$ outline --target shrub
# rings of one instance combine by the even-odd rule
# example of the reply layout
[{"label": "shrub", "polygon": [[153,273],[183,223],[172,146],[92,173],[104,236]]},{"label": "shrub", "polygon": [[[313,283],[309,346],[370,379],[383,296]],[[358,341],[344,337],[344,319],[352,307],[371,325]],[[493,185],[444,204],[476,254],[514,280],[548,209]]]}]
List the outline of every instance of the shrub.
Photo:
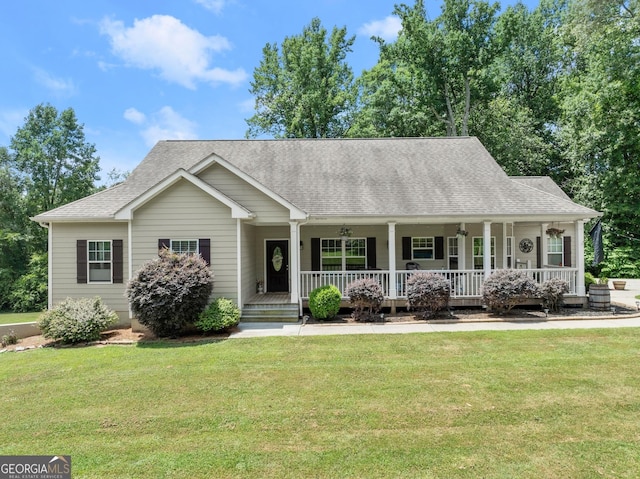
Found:
[{"label": "shrub", "polygon": [[160,252],[158,257],[144,264],[134,275],[127,287],[126,293],[132,310],[140,322],[158,336],[173,336],[183,331],[187,324],[194,323],[205,308],[213,288],[213,274],[200,255],[177,254],[165,248]]},{"label": "shrub", "polygon": [[418,311],[425,319],[448,307],[450,296],[450,285],[448,280],[440,274],[432,273],[415,273],[410,275],[407,281],[407,302],[409,309]]},{"label": "shrub", "polygon": [[348,285],[346,290],[346,294],[349,298],[354,310],[351,316],[358,321],[372,321],[374,314],[378,313],[384,300],[382,289],[379,283],[374,278],[364,278],[353,282]]},{"label": "shrub", "polygon": [[100,338],[100,333],[116,322],[119,316],[113,311],[108,309],[100,297],[75,299],[68,298],[57,305],[52,309],[43,313],[38,320],[38,324],[45,338],[60,340],[65,343],[76,343],[96,340]]},{"label": "shrub", "polygon": [[547,308],[552,311],[558,311],[563,302],[564,294],[569,292],[569,286],[568,282],[560,278],[551,278],[544,282],[539,288],[539,293],[542,299],[544,308]]},{"label": "shrub", "polygon": [[198,329],[204,332],[209,332],[222,331],[238,325],[240,318],[240,310],[234,302],[225,298],[217,298],[200,314],[195,324]]},{"label": "shrub", "polygon": [[317,288],[312,291],[309,296],[309,308],[313,316],[318,319],[331,319],[339,312],[342,296],[338,288],[333,285],[326,285]]},{"label": "shrub", "polygon": [[508,312],[515,306],[521,303],[528,298],[535,297],[540,293],[537,284],[524,272],[511,269],[504,269],[495,271],[485,281],[482,288],[482,297],[484,302],[489,309],[500,314]]},{"label": "shrub", "polygon": [[2,347],[7,347],[5,346],[17,344],[18,340],[16,333],[12,330],[10,330],[8,334],[3,335],[0,342]]}]

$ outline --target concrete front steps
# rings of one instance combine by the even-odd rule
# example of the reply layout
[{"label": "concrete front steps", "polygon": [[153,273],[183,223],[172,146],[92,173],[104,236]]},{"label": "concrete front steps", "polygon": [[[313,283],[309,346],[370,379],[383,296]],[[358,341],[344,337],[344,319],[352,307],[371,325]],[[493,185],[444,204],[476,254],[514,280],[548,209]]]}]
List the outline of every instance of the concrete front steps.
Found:
[{"label": "concrete front steps", "polygon": [[242,308],[241,322],[297,322],[299,318],[298,306],[295,304],[247,304]]}]

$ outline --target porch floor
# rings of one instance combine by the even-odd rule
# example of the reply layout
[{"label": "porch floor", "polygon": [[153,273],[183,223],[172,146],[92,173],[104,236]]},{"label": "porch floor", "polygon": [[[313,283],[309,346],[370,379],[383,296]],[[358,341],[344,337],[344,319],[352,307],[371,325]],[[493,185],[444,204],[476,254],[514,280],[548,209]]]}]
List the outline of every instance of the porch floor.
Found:
[{"label": "porch floor", "polygon": [[264,293],[262,294],[256,294],[247,300],[244,304],[251,305],[263,305],[286,304],[291,304],[291,298],[289,293]]}]

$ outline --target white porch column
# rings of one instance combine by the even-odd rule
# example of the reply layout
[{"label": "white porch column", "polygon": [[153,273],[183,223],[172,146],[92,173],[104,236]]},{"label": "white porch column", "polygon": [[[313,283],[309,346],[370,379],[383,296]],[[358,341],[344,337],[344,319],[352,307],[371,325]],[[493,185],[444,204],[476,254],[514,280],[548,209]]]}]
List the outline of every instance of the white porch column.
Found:
[{"label": "white porch column", "polygon": [[[466,259],[466,236],[462,235],[457,235],[458,253],[458,262],[459,260],[458,269],[461,270],[467,270]],[[460,225],[460,229],[464,231],[466,230],[466,223],[462,222]],[[473,270],[473,267],[469,268]]]},{"label": "white porch column", "polygon": [[388,223],[388,244],[389,266],[389,272],[390,276],[389,281],[389,299],[397,299],[396,270],[397,267],[396,262],[396,243],[395,239],[396,235],[396,223]]},{"label": "white porch column", "polygon": [[502,268],[505,269],[507,268],[507,235],[508,237],[507,230],[507,223],[503,221],[502,236]]},{"label": "white porch column", "polygon": [[576,242],[576,261],[578,270],[576,280],[576,292],[578,296],[586,296],[585,281],[584,246],[584,220],[579,220],[575,222]]},{"label": "white porch column", "polygon": [[540,268],[544,268],[547,262],[548,242],[546,231],[548,228],[548,223],[541,223],[540,244],[540,250],[539,254],[540,258]]},{"label": "white porch column", "polygon": [[491,221],[483,221],[483,263],[484,275],[485,279],[489,277],[491,273]]},{"label": "white porch column", "polygon": [[290,221],[290,257],[289,261],[290,289],[291,302],[297,304],[299,300],[300,268],[300,243],[298,227],[298,222],[294,221]]},{"label": "white porch column", "polygon": [[243,296],[242,265],[243,261],[242,250],[242,223],[240,218],[237,218],[236,225],[236,255],[237,257],[236,264],[237,286],[236,284],[237,292],[237,304],[240,309],[244,308],[243,307]]}]

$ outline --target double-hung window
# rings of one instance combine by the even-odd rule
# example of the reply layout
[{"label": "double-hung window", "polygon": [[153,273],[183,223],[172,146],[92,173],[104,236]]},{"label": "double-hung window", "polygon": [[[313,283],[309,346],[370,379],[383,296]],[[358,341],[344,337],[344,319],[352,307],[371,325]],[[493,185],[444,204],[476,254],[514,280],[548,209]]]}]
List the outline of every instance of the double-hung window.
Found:
[{"label": "double-hung window", "polygon": [[547,237],[547,264],[553,266],[563,266],[564,248],[563,249],[564,244],[563,237]]},{"label": "double-hung window", "polygon": [[[484,245],[484,237],[473,237],[473,261],[474,269],[479,270],[483,269]],[[491,269],[495,269],[495,237],[491,236],[490,254],[491,258],[490,259]]]},{"label": "double-hung window", "polygon": [[342,239],[334,238],[321,239],[321,267],[323,271],[333,271],[356,270],[366,269],[367,255],[366,249],[367,245],[366,238],[350,238],[346,240],[343,249]]},{"label": "double-hung window", "polygon": [[412,259],[434,259],[434,237],[412,237]]},{"label": "double-hung window", "polygon": [[109,240],[103,240],[99,241],[87,241],[88,265],[88,277],[89,283],[108,283],[112,281],[112,242]]}]

